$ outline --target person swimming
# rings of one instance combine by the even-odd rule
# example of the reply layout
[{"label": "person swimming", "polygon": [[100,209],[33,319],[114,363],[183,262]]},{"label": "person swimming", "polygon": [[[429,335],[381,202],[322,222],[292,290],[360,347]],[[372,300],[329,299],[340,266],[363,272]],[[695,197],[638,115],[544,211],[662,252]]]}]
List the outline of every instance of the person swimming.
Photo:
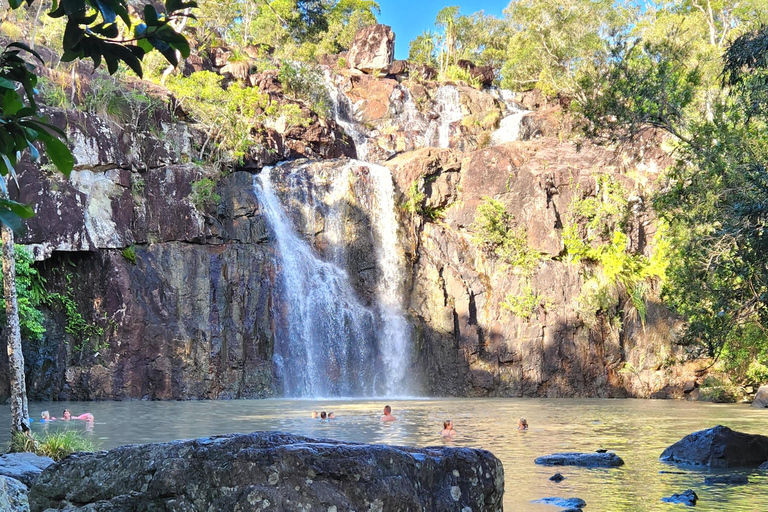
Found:
[{"label": "person swimming", "polygon": [[321,411],[320,416],[321,421],[326,421],[328,419],[326,411]]},{"label": "person swimming", "polygon": [[63,413],[63,417],[62,419],[66,420],[75,419],[79,420],[83,420],[87,422],[94,422],[94,416],[90,413],[86,413],[76,416],[72,416],[68,409],[64,409]]},{"label": "person swimming", "polygon": [[328,418],[329,420],[333,420],[336,419],[335,413],[333,412],[329,412],[328,414]]},{"label": "person swimming", "polygon": [[526,419],[527,418],[521,417],[518,422],[517,426],[518,430],[527,430],[528,428],[528,423]]},{"label": "person swimming", "polygon": [[396,421],[396,417],[394,417],[391,413],[391,407],[388,405],[386,405],[383,410],[384,414],[381,418],[381,421],[386,422],[391,422]]},{"label": "person swimming", "polygon": [[312,419],[318,419],[319,414],[318,413],[317,411],[312,411],[311,415]]},{"label": "person swimming", "polygon": [[451,420],[445,420],[443,424],[443,429],[441,433],[442,437],[452,437],[456,435],[458,433],[453,429],[453,424]]},{"label": "person swimming", "polygon": [[56,418],[51,417],[50,414],[48,410],[45,410],[41,412],[41,422],[47,422],[56,420]]}]

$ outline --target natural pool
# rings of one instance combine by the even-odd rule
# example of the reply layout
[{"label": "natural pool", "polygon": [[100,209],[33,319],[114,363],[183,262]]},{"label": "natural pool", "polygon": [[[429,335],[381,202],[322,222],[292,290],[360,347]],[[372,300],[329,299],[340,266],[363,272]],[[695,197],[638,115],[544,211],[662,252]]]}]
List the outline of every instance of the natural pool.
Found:
[{"label": "natural pool", "polygon": [[[450,444],[488,449],[503,461],[506,476],[505,511],[558,511],[554,506],[530,503],[535,499],[551,496],[584,498],[588,510],[596,512],[675,510],[682,506],[663,503],[659,499],[692,487],[700,497],[696,511],[768,511],[768,474],[756,471],[749,471],[750,486],[704,485],[706,471],[674,467],[657,460],[664,448],[693,431],[722,424],[741,431],[768,435],[768,412],[743,406],[671,401],[590,399],[465,399],[335,400],[257,400],[162,402],[130,401],[124,402],[30,403],[34,433],[61,428],[87,429],[83,421],[38,423],[41,411],[47,409],[58,418],[65,407],[75,413],[92,412],[97,420],[88,434],[104,449],[130,443],[143,443],[260,430],[278,430],[310,436],[360,442],[422,446]],[[600,447],[615,450],[627,463],[618,469],[553,468],[534,465],[535,457],[559,451],[592,451]],[[444,441],[439,434],[444,419],[452,419],[459,435],[454,442]],[[329,423],[310,419],[312,410],[334,411],[339,418]],[[398,422],[383,425],[379,420],[384,403],[390,404]],[[516,420],[525,415],[531,428],[527,431],[517,431]],[[10,425],[9,407],[0,408],[0,425]],[[567,478],[557,485],[547,479],[558,470]],[[1,429],[0,442],[7,442],[6,428]],[[684,474],[663,473],[659,471],[680,471]]]}]

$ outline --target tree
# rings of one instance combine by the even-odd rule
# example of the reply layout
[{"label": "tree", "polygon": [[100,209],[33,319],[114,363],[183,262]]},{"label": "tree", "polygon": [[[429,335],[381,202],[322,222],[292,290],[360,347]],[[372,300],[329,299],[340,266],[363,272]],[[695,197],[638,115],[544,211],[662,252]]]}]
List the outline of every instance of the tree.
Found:
[{"label": "tree", "polygon": [[[11,370],[11,390],[12,432],[29,432],[29,424],[16,290],[13,230],[21,228],[21,219],[30,217],[33,213],[32,208],[9,199],[7,177],[16,178],[15,166],[22,155],[28,152],[35,161],[40,157],[39,146],[52,164],[67,176],[73,168],[74,161],[69,149],[60,139],[66,137],[63,131],[48,123],[39,115],[35,99],[36,67],[21,55],[27,54],[42,64],[40,56],[28,46],[14,41],[0,55],[0,174],[0,215],[3,249],[3,280],[8,328],[8,353]],[[54,0],[49,16],[53,18],[66,18],[62,61],[68,62],[89,57],[96,68],[104,61],[110,74],[116,73],[121,62],[142,77],[141,60],[147,52],[156,49],[174,66],[178,63],[177,52],[184,57],[189,56],[189,46],[185,38],[171,27],[171,20],[190,15],[187,11],[197,5],[193,2],[166,0],[166,13],[160,13],[151,5],[144,5],[142,22],[134,25],[124,0]],[[10,0],[10,7],[15,10],[23,4],[23,0]],[[30,7],[34,0],[26,0]],[[132,26],[133,34],[128,36]]]}]

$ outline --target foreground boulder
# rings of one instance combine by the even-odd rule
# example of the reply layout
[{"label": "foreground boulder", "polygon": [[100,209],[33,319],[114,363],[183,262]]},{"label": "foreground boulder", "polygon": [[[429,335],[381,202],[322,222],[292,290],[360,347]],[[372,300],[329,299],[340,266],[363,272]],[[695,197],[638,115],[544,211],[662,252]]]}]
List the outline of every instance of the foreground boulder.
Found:
[{"label": "foreground boulder", "polygon": [[564,452],[566,453],[557,453],[540,457],[534,460],[536,464],[546,465],[563,466],[567,465],[589,467],[616,467],[624,465],[624,460],[614,453],[597,453]]},{"label": "foreground boulder", "polygon": [[27,497],[27,486],[18,480],[8,477],[0,475],[0,511],[25,512],[29,512],[29,505]]},{"label": "foreground boulder", "polygon": [[738,432],[734,431],[727,427],[719,425],[713,428],[695,432],[691,434],[664,450],[660,457],[664,461],[683,464],[698,465],[716,468],[743,467],[756,467],[768,460],[768,437]]},{"label": "foreground boulder", "polygon": [[53,459],[27,452],[20,453],[10,453],[0,456],[0,475],[12,478],[21,482],[26,486],[31,486],[43,470],[54,463]]},{"label": "foreground boulder", "polygon": [[768,407],[768,385],[764,385],[759,388],[751,405],[752,407],[759,408],[764,408]]},{"label": "foreground boulder", "polygon": [[347,443],[314,439],[276,432],[259,432],[145,445],[128,445],[104,452],[73,455],[46,469],[29,492],[31,511],[66,508],[71,511],[142,510],[197,511],[220,510],[259,510],[273,504],[283,511],[374,510],[449,510],[502,511],[503,479],[502,463],[488,451],[474,449],[437,447],[421,449]]}]

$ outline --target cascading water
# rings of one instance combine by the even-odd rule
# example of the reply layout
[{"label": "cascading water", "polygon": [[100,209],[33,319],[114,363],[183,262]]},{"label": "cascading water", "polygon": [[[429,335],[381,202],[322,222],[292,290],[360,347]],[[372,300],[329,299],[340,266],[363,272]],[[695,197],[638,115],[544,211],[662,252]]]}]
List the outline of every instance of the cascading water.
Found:
[{"label": "cascading water", "polygon": [[356,149],[357,158],[364,161],[368,159],[368,139],[366,134],[361,128],[354,118],[354,108],[348,97],[342,92],[336,84],[330,70],[325,70],[324,75],[325,85],[331,99],[333,117],[336,122],[353,141]]},{"label": "cascading water", "polygon": [[446,85],[438,88],[434,98],[435,105],[434,110],[439,117],[431,123],[425,135],[425,142],[433,147],[446,148],[450,147],[450,139],[455,123],[463,119],[464,115],[461,108],[459,90],[454,86],[450,85]]},{"label": "cascading water", "polygon": [[[404,277],[401,252],[399,248],[392,176],[387,168],[356,161],[334,170],[325,190],[313,190],[309,165],[293,167],[291,173],[282,177],[290,202],[306,205],[302,210],[305,226],[311,228],[314,209],[323,208],[324,234],[329,245],[325,252],[334,262],[323,261],[296,231],[281,205],[272,185],[270,168],[264,168],[260,179],[255,179],[254,188],[276,240],[278,269],[275,281],[275,361],[285,396],[298,397],[339,396],[407,395],[412,391],[406,374],[409,362],[410,326],[404,317],[400,296]],[[349,275],[341,266],[344,260],[344,196],[354,188],[360,196],[355,199],[369,214],[379,274],[373,306],[365,307],[352,286]]]},{"label": "cascading water", "polygon": [[519,140],[522,120],[531,111],[521,109],[515,101],[515,97],[514,93],[508,90],[500,89],[492,89],[488,92],[505,106],[506,116],[500,121],[499,128],[491,134],[491,142],[494,144],[500,144]]}]

